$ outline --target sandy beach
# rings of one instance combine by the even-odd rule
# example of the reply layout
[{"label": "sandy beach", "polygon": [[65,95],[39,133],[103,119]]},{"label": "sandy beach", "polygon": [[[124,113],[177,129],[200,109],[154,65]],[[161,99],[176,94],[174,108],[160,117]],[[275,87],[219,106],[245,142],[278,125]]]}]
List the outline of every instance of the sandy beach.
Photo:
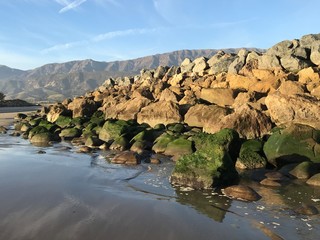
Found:
[{"label": "sandy beach", "polygon": [[4,107],[0,108],[0,126],[8,127],[11,126],[14,122],[14,117],[19,113],[23,113],[28,114],[33,112],[40,108],[38,107],[40,106],[34,106],[30,107]]}]

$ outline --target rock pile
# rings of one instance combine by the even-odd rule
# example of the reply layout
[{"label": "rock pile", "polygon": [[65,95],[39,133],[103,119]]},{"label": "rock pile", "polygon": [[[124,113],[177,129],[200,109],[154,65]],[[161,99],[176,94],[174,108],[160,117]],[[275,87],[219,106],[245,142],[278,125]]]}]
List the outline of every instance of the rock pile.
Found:
[{"label": "rock pile", "polygon": [[[142,70],[139,76],[107,79],[104,84],[94,91],[83,96],[44,108],[41,113],[17,124],[16,129],[21,131],[34,143],[65,139],[84,144],[92,148],[100,147],[104,149],[129,150],[142,154],[146,151],[170,155],[178,162],[170,180],[176,184],[182,184],[198,188],[207,188],[218,183],[226,183],[237,178],[235,167],[245,169],[264,168],[269,165],[279,168],[289,163],[299,163],[307,161],[315,163],[320,163],[320,84],[320,34],[304,35],[300,40],[284,41],[277,44],[263,53],[241,50],[236,54],[225,53],[221,51],[209,59],[203,57],[193,60],[185,59],[180,66],[161,66],[152,70]],[[130,152],[122,156],[136,156]],[[203,143],[199,145],[199,138]],[[133,158],[134,164],[138,162]]]}]

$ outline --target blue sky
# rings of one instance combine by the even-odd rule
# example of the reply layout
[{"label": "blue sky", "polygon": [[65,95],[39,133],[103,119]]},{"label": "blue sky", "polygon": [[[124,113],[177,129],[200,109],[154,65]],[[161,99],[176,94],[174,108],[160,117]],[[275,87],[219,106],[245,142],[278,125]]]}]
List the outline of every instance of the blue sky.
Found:
[{"label": "blue sky", "polygon": [[196,49],[240,47],[249,47],[268,48],[281,40],[299,38],[304,34],[320,32],[319,0],[190,0],[9,0],[0,0],[0,64],[22,69],[31,69],[48,63],[87,59],[102,61],[124,60],[183,49]]}]

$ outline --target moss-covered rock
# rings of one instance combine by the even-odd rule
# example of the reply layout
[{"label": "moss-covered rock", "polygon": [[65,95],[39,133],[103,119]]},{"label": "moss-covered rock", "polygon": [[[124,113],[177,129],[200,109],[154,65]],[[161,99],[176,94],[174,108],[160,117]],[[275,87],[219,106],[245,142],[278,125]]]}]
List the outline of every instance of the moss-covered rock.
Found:
[{"label": "moss-covered rock", "polygon": [[263,155],[263,142],[259,140],[249,140],[245,142],[244,142],[241,147],[239,156],[236,163],[236,167],[242,169],[251,169],[262,168],[266,167],[267,161],[265,157]]},{"label": "moss-covered rock", "polygon": [[53,134],[47,131],[48,132],[43,132],[37,133],[31,137],[30,142],[33,144],[38,145],[42,145],[40,146],[45,145],[43,146],[49,145],[50,142],[54,140],[54,138]]},{"label": "moss-covered rock", "polygon": [[196,150],[202,150],[207,151],[211,149],[213,145],[216,145],[223,146],[225,150],[229,153],[233,161],[235,162],[238,156],[241,144],[240,141],[239,135],[235,130],[225,128],[227,129],[223,129],[218,132],[214,134],[203,133],[199,133],[192,137],[193,142],[194,140]]},{"label": "moss-covered rock", "polygon": [[181,123],[177,123],[173,124],[169,124],[167,127],[168,130],[173,132],[176,133],[182,133],[185,129],[184,125]]},{"label": "moss-covered rock", "polygon": [[77,128],[65,128],[67,129],[63,129],[59,135],[59,137],[60,137],[66,140],[72,140],[74,138],[80,137],[81,135],[81,130],[80,130]]},{"label": "moss-covered rock", "polygon": [[282,166],[288,163],[308,161],[311,161],[316,163],[320,163],[320,131],[313,128],[309,126],[297,124],[292,124],[292,125],[284,129],[279,128],[272,134],[264,145],[263,149],[268,161],[275,166]]},{"label": "moss-covered rock", "polygon": [[129,141],[123,136],[119,136],[121,137],[118,137],[114,140],[110,146],[110,149],[113,150],[123,151],[128,149],[129,143]]},{"label": "moss-covered rock", "polygon": [[109,120],[105,122],[99,134],[99,138],[104,141],[107,142],[114,140],[124,134],[128,133],[130,125],[125,121],[121,120],[115,121]]},{"label": "moss-covered rock", "polygon": [[176,160],[182,156],[193,153],[194,151],[192,142],[188,140],[181,137],[179,138],[174,140],[168,143],[166,149],[164,153],[166,155],[173,156],[173,160]]},{"label": "moss-covered rock", "polygon": [[164,133],[158,137],[154,142],[154,144],[152,148],[153,151],[157,153],[164,153],[167,147],[167,145],[175,139],[175,137],[167,133]]},{"label": "moss-covered rock", "polygon": [[48,131],[53,132],[59,127],[57,125],[46,120],[41,120],[38,126],[42,126],[45,127]]},{"label": "moss-covered rock", "polygon": [[55,124],[62,128],[65,128],[70,127],[72,120],[72,118],[70,117],[60,115],[56,121]]},{"label": "moss-covered rock", "polygon": [[293,176],[299,179],[308,179],[315,174],[318,173],[318,168],[314,163],[306,161],[299,164],[290,171],[289,173]]},{"label": "moss-covered rock", "polygon": [[30,139],[35,135],[41,133],[45,133],[49,132],[48,129],[43,126],[37,126],[33,128],[29,131],[28,138]]},{"label": "moss-covered rock", "polygon": [[87,138],[85,144],[85,146],[92,147],[96,147],[102,145],[104,142],[101,140],[96,136],[91,136]]},{"label": "moss-covered rock", "polygon": [[203,189],[210,188],[216,185],[227,185],[231,183],[238,178],[238,174],[234,167],[233,161],[228,153],[225,149],[224,146],[215,144],[211,146],[210,150],[199,150],[189,155],[185,155],[178,160],[171,176],[171,183],[180,185],[189,186],[196,189]]}]

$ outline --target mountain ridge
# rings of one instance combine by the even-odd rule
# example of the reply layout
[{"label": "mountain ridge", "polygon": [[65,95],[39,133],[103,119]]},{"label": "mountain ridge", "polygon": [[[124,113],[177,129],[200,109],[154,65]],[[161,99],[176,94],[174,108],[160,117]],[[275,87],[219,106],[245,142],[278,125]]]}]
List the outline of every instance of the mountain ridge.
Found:
[{"label": "mountain ridge", "polygon": [[[86,92],[94,89],[100,85],[108,78],[112,77],[114,78],[123,76],[134,75],[138,73],[143,69],[153,69],[160,65],[165,66],[178,66],[186,58],[194,59],[203,56],[209,58],[221,50],[230,53],[236,53],[242,48],[230,48],[226,49],[210,49],[188,50],[179,50],[171,52],[153,55],[127,60],[106,62],[89,59],[81,60],[75,60],[62,63],[51,63],[29,70],[22,70],[11,68],[0,64],[0,92],[4,92],[8,99],[20,98],[32,102],[42,101],[46,100],[53,101],[57,101],[83,94]],[[247,49],[259,52],[264,52],[264,49],[250,48]]]}]

